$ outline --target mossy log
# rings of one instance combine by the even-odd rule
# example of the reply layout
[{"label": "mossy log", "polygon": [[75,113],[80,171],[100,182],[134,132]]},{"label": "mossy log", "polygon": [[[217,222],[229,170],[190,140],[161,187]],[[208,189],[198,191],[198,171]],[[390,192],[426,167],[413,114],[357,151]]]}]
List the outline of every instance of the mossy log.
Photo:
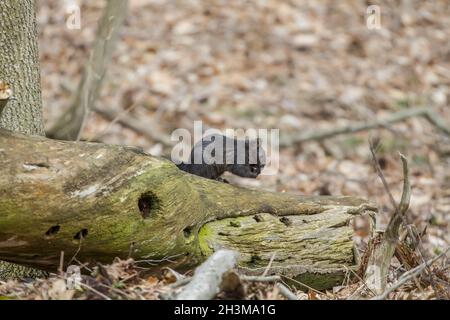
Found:
[{"label": "mossy log", "polygon": [[134,148],[93,143],[57,141],[39,137],[30,137],[0,129],[0,259],[56,272],[62,250],[65,254],[66,264],[74,254],[81,261],[111,262],[114,257],[158,260],[170,257],[178,267],[195,266],[218,248],[231,248],[241,253],[240,267],[252,274],[265,267],[276,251],[271,270],[302,281],[317,288],[328,287],[341,280],[346,269],[355,267],[353,248],[353,230],[347,223],[356,215],[368,210],[376,210],[369,202],[351,197],[310,197],[254,190],[210,180],[181,172],[171,161],[147,155]]}]

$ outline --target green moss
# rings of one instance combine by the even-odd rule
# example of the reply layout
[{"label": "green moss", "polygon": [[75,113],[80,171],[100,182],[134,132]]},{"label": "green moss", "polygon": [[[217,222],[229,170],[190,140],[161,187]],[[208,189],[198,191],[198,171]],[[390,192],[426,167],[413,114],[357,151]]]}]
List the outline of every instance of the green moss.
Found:
[{"label": "green moss", "polygon": [[198,244],[202,255],[207,256],[211,255],[214,251],[210,247],[208,242],[213,238],[214,234],[214,230],[210,228],[209,229],[208,223],[200,228],[198,235]]},{"label": "green moss", "polygon": [[[277,266],[288,271],[294,266],[301,266],[301,270],[293,270],[290,274],[304,273],[304,268],[311,272],[318,272],[326,278],[326,271],[337,266],[352,264],[352,241],[346,223],[366,201],[350,197],[310,197],[253,190],[209,180],[182,172],[172,163],[125,150],[93,144],[59,142],[34,138],[24,138],[18,143],[16,138],[3,135],[0,129],[0,144],[15,151],[7,153],[7,166],[0,170],[0,185],[7,186],[0,200],[0,242],[16,237],[12,241],[20,242],[20,248],[14,243],[15,252],[3,250],[1,258],[54,271],[58,265],[61,251],[68,257],[78,254],[77,259],[87,262],[94,260],[109,264],[114,257],[126,258],[131,254],[136,260],[153,259],[176,256],[183,264],[196,264],[213,253],[214,249],[222,246],[240,251],[242,266],[248,266],[251,261],[258,267],[265,268],[274,252],[277,252]],[[29,149],[34,149],[33,154],[46,154],[51,159],[71,159],[70,166],[66,166],[59,171],[45,170],[46,179],[22,179],[13,189],[10,182],[16,172],[21,172],[23,159],[30,159]],[[63,186],[70,187],[72,179],[84,187],[101,186],[88,196],[80,196],[80,190],[71,189],[69,194],[63,191]],[[96,171],[92,169],[88,172],[92,180],[85,186],[86,174],[73,179],[73,173],[83,172],[82,167],[105,167]],[[83,228],[88,229],[88,234],[82,242],[74,240],[74,236]],[[50,238],[45,237],[46,230],[57,224],[61,230]],[[143,197],[146,202],[147,216],[143,217],[138,201]],[[118,153],[126,152],[129,163],[122,162]],[[287,224],[280,221],[281,216],[286,216],[292,223]],[[111,167],[114,163],[120,167],[110,172]],[[103,155],[98,162],[96,156],[100,151]],[[253,217],[257,214],[263,217],[262,221]],[[80,154],[92,155],[80,158]]]},{"label": "green moss", "polygon": [[301,284],[303,284],[317,290],[324,290],[329,289],[335,286],[340,284],[343,280],[345,275],[343,271],[342,272],[328,273],[323,274],[317,273],[313,273],[307,272],[299,275],[292,280],[287,279],[286,282],[302,290],[307,291],[309,289]]}]

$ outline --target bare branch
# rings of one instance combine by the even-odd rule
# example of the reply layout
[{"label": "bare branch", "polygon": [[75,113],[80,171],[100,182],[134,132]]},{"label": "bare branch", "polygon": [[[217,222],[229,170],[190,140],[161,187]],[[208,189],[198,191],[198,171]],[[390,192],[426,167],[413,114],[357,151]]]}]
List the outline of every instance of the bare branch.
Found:
[{"label": "bare branch", "polygon": [[280,146],[290,146],[294,144],[299,144],[311,141],[318,141],[346,134],[353,134],[359,132],[385,127],[408,119],[414,117],[423,117],[443,133],[450,136],[450,124],[446,124],[436,112],[429,108],[425,107],[418,107],[397,112],[384,119],[353,124],[329,130],[319,131],[315,130],[296,137],[288,136],[281,139]]},{"label": "bare branch", "polygon": [[262,282],[276,282],[281,280],[281,277],[276,275],[270,276],[257,276],[241,275],[240,277],[243,281]]},{"label": "bare branch", "polygon": [[[399,231],[400,225],[409,207],[411,195],[411,187],[409,179],[409,171],[408,164],[407,160],[404,155],[400,154],[401,159],[403,167],[403,177],[404,175],[402,196],[399,205],[395,207],[395,212],[389,223],[385,232],[385,237],[387,237],[389,241],[393,241],[397,242],[399,238]],[[407,224],[405,222],[405,227]]]},{"label": "bare branch", "polygon": [[111,121],[119,123],[143,135],[152,140],[160,143],[167,147],[169,147],[173,145],[172,141],[168,137],[168,136],[158,132],[156,124],[150,119],[144,121],[136,118],[126,112],[120,113],[113,110],[102,108],[94,108],[95,112],[96,112],[107,119]]},{"label": "bare branch", "polygon": [[277,283],[276,285],[282,295],[289,300],[299,300],[299,298],[288,288],[284,285],[280,283]]},{"label": "bare branch", "polygon": [[398,210],[397,204],[391,192],[390,191],[388,184],[380,166],[373,141],[372,139],[369,139],[370,151],[371,151],[374,167],[380,179],[381,180],[385,190],[389,197],[391,204],[395,210],[395,211],[399,211]]},{"label": "bare branch", "polygon": [[196,270],[191,280],[176,297],[177,300],[208,300],[214,298],[216,294],[220,292],[220,287],[223,274],[235,267],[238,255],[235,251],[227,250],[220,250],[215,253],[199,267]]},{"label": "bare branch", "polygon": [[404,284],[417,276],[431,265],[436,261],[446,255],[450,248],[448,246],[445,251],[433,258],[406,272],[399,278],[397,282],[384,291],[381,295],[374,297],[370,300],[382,300],[387,298],[389,294],[397,289]]},{"label": "bare branch", "polygon": [[399,154],[402,160],[404,180],[401,200],[398,207],[390,191],[387,183],[379,164],[376,154],[374,144],[370,140],[370,149],[373,157],[374,165],[379,176],[382,181],[386,191],[390,198],[395,211],[389,222],[384,234],[374,241],[374,247],[367,266],[365,277],[365,281],[370,290],[380,295],[385,290],[390,264],[396,248],[399,237],[399,229],[409,205],[411,194],[411,188],[409,180],[409,172],[407,159],[403,155]]},{"label": "bare branch", "polygon": [[119,35],[119,30],[125,19],[127,11],[128,0],[108,0],[98,28],[97,34],[93,49],[77,90],[73,96],[71,105],[66,113],[62,114],[55,124],[53,128],[48,132],[48,136],[56,139],[67,140],[79,140],[82,131],[90,111],[94,106],[99,96],[101,87],[103,83],[116,41]]},{"label": "bare branch", "polygon": [[[418,244],[417,249],[422,262],[426,262],[420,246],[420,238],[417,239],[416,235],[412,232],[411,228],[408,228],[408,223],[406,217],[406,213],[409,207],[411,195],[411,187],[409,179],[409,169],[407,159],[400,152],[400,157],[402,162],[404,179],[402,196],[399,205],[396,204],[380,166],[376,155],[375,148],[372,141],[370,139],[370,148],[373,158],[375,168],[382,182],[386,192],[389,196],[391,203],[395,210],[394,214],[390,220],[384,235],[386,242],[395,243],[396,249],[399,236],[399,228],[402,222],[406,228],[408,234],[412,241],[416,241]],[[439,295],[430,269],[426,267],[427,275],[432,286],[435,292]],[[371,269],[372,273],[375,269]],[[370,267],[374,268],[374,266]]]}]

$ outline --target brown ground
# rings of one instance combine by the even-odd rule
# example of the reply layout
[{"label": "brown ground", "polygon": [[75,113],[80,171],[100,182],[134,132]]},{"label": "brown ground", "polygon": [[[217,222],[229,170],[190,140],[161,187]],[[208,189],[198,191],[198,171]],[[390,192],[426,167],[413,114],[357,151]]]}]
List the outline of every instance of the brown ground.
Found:
[{"label": "brown ground", "polygon": [[[365,23],[366,1],[247,1],[193,0],[187,1],[131,0],[131,9],[113,58],[98,106],[123,110],[133,103],[139,105],[131,112],[143,119],[154,119],[158,130],[168,136],[176,128],[192,128],[194,120],[203,120],[209,127],[226,128],[281,128],[281,135],[298,135],[304,132],[327,129],[360,121],[386,117],[396,111],[423,105],[434,110],[450,125],[450,5],[448,1],[379,1],[382,13],[382,30],[368,30]],[[385,129],[373,130],[370,135],[381,140],[380,161],[394,196],[398,199],[401,191],[402,175],[398,151],[406,155],[410,161],[413,192],[409,217],[421,232],[427,226],[422,248],[428,257],[440,252],[450,244],[450,139],[423,119],[414,118]],[[281,149],[280,171],[277,175],[260,177],[256,182],[235,178],[233,182],[274,190],[308,194],[330,194],[356,195],[370,199],[379,204],[384,224],[392,211],[387,196],[372,166],[368,144],[369,133],[365,132]],[[70,30],[65,27],[65,7],[62,1],[38,0],[43,93],[46,119],[49,127],[68,105],[71,90],[75,87],[90,50],[103,2],[82,1],[82,30]],[[171,151],[137,133],[92,114],[82,136],[87,139],[94,138],[110,143],[140,146],[155,155],[168,155]],[[434,298],[431,288],[413,289],[412,293],[404,289],[391,298]],[[303,298],[334,298],[336,295],[305,295],[298,293]],[[270,288],[256,297],[275,297]],[[353,287],[347,287],[340,297],[349,296]],[[144,280],[158,286],[157,279]],[[2,285],[0,293],[9,291]]]}]

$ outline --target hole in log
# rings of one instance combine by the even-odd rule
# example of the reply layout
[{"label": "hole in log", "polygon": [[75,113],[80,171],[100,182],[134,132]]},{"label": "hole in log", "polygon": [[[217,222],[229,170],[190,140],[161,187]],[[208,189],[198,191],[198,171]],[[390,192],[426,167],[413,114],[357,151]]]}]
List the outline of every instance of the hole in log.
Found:
[{"label": "hole in log", "polygon": [[192,228],[191,227],[187,227],[183,230],[184,236],[185,238],[189,238],[190,237],[192,232]]},{"label": "hole in log", "polygon": [[235,227],[237,228],[241,226],[241,223],[238,221],[230,221],[230,226]]},{"label": "hole in log", "polygon": [[264,221],[263,217],[259,214],[257,214],[253,216],[253,218],[256,222],[260,222]]},{"label": "hole in log", "polygon": [[250,259],[249,263],[253,264],[257,264],[261,262],[262,258],[261,260],[261,257],[256,254],[253,254]]},{"label": "hole in log", "polygon": [[158,205],[158,199],[153,193],[149,192],[142,194],[138,201],[138,206],[142,217],[145,219],[149,217],[152,210],[156,209]]},{"label": "hole in log", "polygon": [[286,217],[282,217],[281,219],[280,217],[280,222],[286,225],[287,226],[288,226],[292,225],[292,221],[288,218]]},{"label": "hole in log", "polygon": [[50,168],[50,165],[46,163],[24,163],[25,166],[35,167],[44,168],[48,168],[46,169]]},{"label": "hole in log", "polygon": [[56,226],[52,226],[46,231],[45,236],[47,237],[51,237],[55,235],[60,231],[60,226],[58,225],[54,225]]},{"label": "hole in log", "polygon": [[86,238],[88,234],[88,229],[84,228],[80,230],[80,231],[75,234],[74,239],[79,240]]}]

